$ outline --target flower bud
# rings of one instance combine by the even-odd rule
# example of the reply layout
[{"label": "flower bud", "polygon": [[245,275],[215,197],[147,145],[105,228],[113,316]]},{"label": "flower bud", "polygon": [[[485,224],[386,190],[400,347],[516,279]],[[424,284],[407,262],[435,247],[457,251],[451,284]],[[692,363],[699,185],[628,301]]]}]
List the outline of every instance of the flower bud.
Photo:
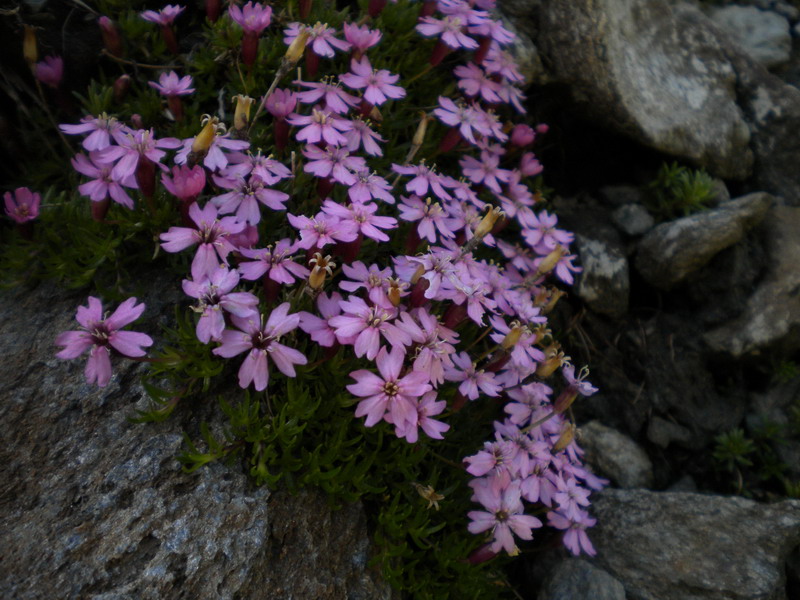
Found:
[{"label": "flower bud", "polygon": [[113,94],[115,102],[119,103],[123,102],[130,88],[131,82],[131,77],[127,74],[123,74],[114,81],[113,88]]},{"label": "flower bud", "polygon": [[24,26],[23,53],[24,58],[30,67],[33,68],[38,59],[37,40],[34,27],[27,25]]},{"label": "flower bud", "polygon": [[121,57],[123,53],[122,41],[118,30],[111,19],[106,16],[101,16],[98,20],[104,45],[109,54],[117,57]]},{"label": "flower bud", "polygon": [[416,146],[419,147],[423,144],[427,128],[429,117],[426,112],[420,112],[421,118],[416,131],[412,139],[412,146]]},{"label": "flower bud", "polygon": [[563,352],[559,351],[559,347],[557,343],[554,342],[553,344],[544,350],[545,360],[537,365],[536,374],[543,379],[548,377],[559,368],[562,366],[565,356]]},{"label": "flower bud", "polygon": [[570,407],[577,397],[578,393],[576,388],[572,386],[568,386],[559,396],[554,403],[554,408],[555,412],[560,414],[566,411]]},{"label": "flower bud", "polygon": [[517,124],[512,131],[510,139],[512,145],[522,148],[532,144],[535,138],[535,131],[529,126],[525,124]]}]

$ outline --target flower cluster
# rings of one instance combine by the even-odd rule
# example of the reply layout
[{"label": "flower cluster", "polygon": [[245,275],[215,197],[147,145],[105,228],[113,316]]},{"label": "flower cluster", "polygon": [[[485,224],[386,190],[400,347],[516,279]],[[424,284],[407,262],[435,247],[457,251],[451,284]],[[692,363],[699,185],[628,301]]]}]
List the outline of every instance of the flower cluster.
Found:
[{"label": "flower cluster", "polygon": [[[595,553],[584,530],[595,522],[587,513],[589,491],[605,484],[583,467],[568,410],[573,401],[596,390],[575,371],[548,327],[548,315],[563,294],[552,280],[570,284],[579,270],[569,249],[574,237],[562,229],[529,184],[543,169],[530,148],[548,128],[508,122],[508,115],[525,114],[523,79],[507,49],[515,37],[493,16],[494,0],[439,0],[423,3],[416,28],[419,43],[430,45],[429,67],[405,81],[381,46],[384,33],[359,19],[341,25],[293,22],[272,33],[272,8],[253,2],[228,7],[228,20],[242,31],[241,61],[251,70],[258,63],[260,36],[282,41],[289,48],[252,122],[248,111],[253,100],[240,95],[232,132],[227,132],[217,116],[206,115],[196,136],[185,139],[156,137],[152,128],[130,127],[104,114],[61,127],[66,134],[82,134],[85,152],[72,159],[75,169],[90,179],[77,189],[105,210],[93,212],[101,220],[110,200],[133,210],[132,189],[152,203],[157,194],[156,168],[165,191],[176,199],[183,222],[160,232],[160,246],[166,253],[192,252],[191,266],[181,286],[197,316],[196,336],[217,357],[236,360],[239,387],[265,391],[278,376],[296,377],[313,355],[343,355],[352,382],[345,388],[357,401],[355,414],[368,427],[385,427],[409,443],[444,439],[452,425],[446,421],[473,401],[499,402],[507,417],[494,423],[493,439],[463,462],[479,509],[470,513],[469,532],[486,535],[488,553],[518,553],[515,537],[527,541],[544,522],[524,512],[530,505],[547,513],[547,525],[564,531],[563,542],[572,553]],[[111,318],[101,319],[99,301],[91,297],[89,309],[78,310],[83,331],[61,335],[62,358],[73,358],[91,347],[87,378],[104,386],[110,376],[109,347],[128,356],[141,356],[150,339],[119,330],[139,308],[128,301]],[[417,77],[441,63],[454,85],[427,94],[429,111],[419,118],[412,138],[383,115],[400,113]],[[170,72],[149,84],[169,99],[172,118],[180,119],[178,97],[194,92],[192,78]],[[161,25],[166,37],[182,7],[168,6],[160,12],[146,11],[141,17]],[[277,86],[304,54],[304,67],[293,82]],[[373,1],[368,12],[374,18],[384,5]],[[271,126],[256,119],[263,111]],[[166,150],[177,150],[170,165]]]}]

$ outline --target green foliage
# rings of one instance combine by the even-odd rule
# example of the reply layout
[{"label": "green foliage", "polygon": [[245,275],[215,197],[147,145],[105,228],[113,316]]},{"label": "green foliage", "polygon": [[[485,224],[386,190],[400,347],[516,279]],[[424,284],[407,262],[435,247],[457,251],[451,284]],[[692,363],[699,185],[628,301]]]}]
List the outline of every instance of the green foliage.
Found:
[{"label": "green foliage", "polygon": [[646,206],[660,222],[691,214],[706,209],[714,199],[714,180],[703,170],[693,170],[673,162],[672,164],[664,163],[658,172],[655,179],[646,188]]}]

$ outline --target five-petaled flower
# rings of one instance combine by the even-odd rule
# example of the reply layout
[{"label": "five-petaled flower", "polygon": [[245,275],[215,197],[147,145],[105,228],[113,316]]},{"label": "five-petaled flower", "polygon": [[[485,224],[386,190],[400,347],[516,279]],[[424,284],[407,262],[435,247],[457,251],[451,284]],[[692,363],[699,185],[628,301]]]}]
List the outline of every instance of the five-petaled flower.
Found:
[{"label": "five-petaled flower", "polygon": [[90,296],[86,307],[80,306],[77,311],[76,318],[83,330],[62,332],[56,339],[56,345],[65,347],[56,356],[63,359],[74,359],[90,349],[90,355],[84,372],[88,383],[96,382],[99,387],[104,387],[109,383],[111,376],[110,352],[113,350],[126,357],[143,357],[146,353],[144,348],[151,346],[154,341],[144,333],[120,330],[125,326],[139,318],[145,308],[145,303],[136,304],[136,298],[132,297],[121,304],[111,316],[103,317],[102,304],[98,298]]}]

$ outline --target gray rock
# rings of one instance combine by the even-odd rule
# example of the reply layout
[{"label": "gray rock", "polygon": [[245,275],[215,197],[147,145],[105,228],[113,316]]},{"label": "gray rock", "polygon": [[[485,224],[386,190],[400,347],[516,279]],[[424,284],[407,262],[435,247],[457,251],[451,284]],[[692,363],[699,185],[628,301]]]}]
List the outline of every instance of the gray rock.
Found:
[{"label": "gray rock", "polygon": [[759,223],[766,213],[773,199],[768,193],[754,193],[725,203],[718,208],[661,224],[640,240],[635,265],[644,278],[653,286],[668,290],[705,265],[720,251],[738,242],[747,230]]},{"label": "gray rock", "polygon": [[665,449],[671,443],[676,442],[680,445],[685,446],[691,444],[693,435],[690,430],[678,424],[655,415],[650,421],[648,425],[647,436],[651,442]]},{"label": "gray rock", "polygon": [[538,600],[626,600],[625,590],[622,584],[608,573],[586,561],[578,558],[570,558],[559,563],[554,569],[539,594]]},{"label": "gray rock", "polygon": [[[365,515],[358,504],[333,512],[322,493],[304,492],[296,496],[253,487],[239,467],[217,464],[186,475],[176,459],[185,429],[195,434],[202,419],[219,429],[219,411],[211,397],[161,424],[133,424],[134,408],[145,408],[143,388],[137,383],[141,365],[124,360],[114,364],[115,374],[107,388],[101,389],[85,384],[82,361],[56,360],[54,341],[59,332],[75,328],[74,313],[85,297],[60,295],[44,285],[36,290],[4,293],[0,305],[0,358],[4,372],[0,385],[0,528],[3,532],[3,559],[0,563],[0,597],[27,600],[70,598],[157,599],[168,598],[390,598],[390,590],[367,565],[369,547]],[[136,329],[156,334],[152,315],[169,314],[170,294],[162,291],[148,295],[146,317],[152,319]],[[153,285],[152,290],[171,289],[164,280]]]},{"label": "gray rock", "polygon": [[628,598],[632,600],[781,600],[786,598],[784,564],[788,554],[800,541],[800,501],[788,501],[772,504],[761,504],[741,498],[687,493],[674,493],[607,489],[593,497],[593,510],[598,525],[589,532],[597,552],[596,563],[624,585]]},{"label": "gray rock", "polygon": [[539,26],[535,42],[552,79],[568,86],[572,95],[587,115],[649,147],[691,160],[723,178],[743,179],[749,175],[752,164],[752,154],[749,148],[750,131],[736,102],[736,75],[721,44],[698,24],[684,17],[685,11],[674,10],[665,0],[554,0],[541,3],[529,3],[528,12],[537,14]]},{"label": "gray rock", "polygon": [[625,204],[615,209],[611,216],[613,221],[620,231],[630,236],[640,236],[652,229],[655,223],[654,218],[644,207],[639,204]]},{"label": "gray rock", "polygon": [[618,207],[629,204],[641,204],[644,199],[644,195],[640,187],[628,185],[609,185],[600,188],[599,193],[601,198],[611,206]]},{"label": "gray rock", "polygon": [[580,444],[586,452],[585,459],[594,469],[598,474],[611,479],[616,486],[622,488],[650,487],[653,483],[653,474],[651,462],[644,450],[630,438],[612,428],[608,427],[597,421],[592,421],[580,427]]},{"label": "gray rock", "polygon": [[764,223],[764,229],[767,241],[768,272],[748,301],[743,315],[706,334],[705,340],[713,350],[729,354],[735,357],[769,348],[784,351],[789,351],[800,347],[800,297],[797,292],[800,287],[800,271],[797,267],[800,262],[800,207],[775,206],[769,213]]},{"label": "gray rock", "polygon": [[786,63],[789,59],[791,48],[791,39],[789,23],[786,18],[774,12],[764,11],[752,6],[731,5],[714,10],[711,14],[712,21],[730,35],[732,39],[757,61],[769,68],[779,66]]},{"label": "gray rock", "polygon": [[576,293],[593,311],[616,318],[623,316],[628,310],[630,287],[628,262],[622,249],[609,243],[576,234],[577,247],[583,272],[579,275],[575,288]]},{"label": "gray rock", "polygon": [[667,491],[672,492],[697,492],[698,489],[695,481],[690,475],[686,474],[669,486]]}]

